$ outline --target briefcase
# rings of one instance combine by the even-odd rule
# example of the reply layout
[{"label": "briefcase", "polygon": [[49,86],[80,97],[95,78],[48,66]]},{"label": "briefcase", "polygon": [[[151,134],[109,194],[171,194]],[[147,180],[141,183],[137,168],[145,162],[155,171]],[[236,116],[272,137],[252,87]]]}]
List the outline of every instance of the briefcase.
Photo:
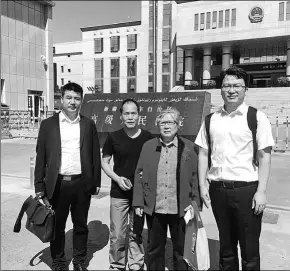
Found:
[{"label": "briefcase", "polygon": [[13,232],[20,232],[21,226],[21,221],[25,211],[27,215],[26,229],[28,230],[41,240],[43,243],[53,241],[55,236],[55,214],[53,210],[40,202],[36,197],[29,196],[23,204],[15,224]]}]

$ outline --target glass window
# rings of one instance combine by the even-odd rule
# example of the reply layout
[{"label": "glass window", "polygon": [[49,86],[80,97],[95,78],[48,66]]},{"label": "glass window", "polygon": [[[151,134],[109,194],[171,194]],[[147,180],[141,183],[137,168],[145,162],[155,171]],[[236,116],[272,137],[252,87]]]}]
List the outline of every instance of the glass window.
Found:
[{"label": "glass window", "polygon": [[1,3],[1,15],[8,16],[8,1],[6,1],[2,0]]},{"label": "glass window", "polygon": [[230,17],[229,19],[230,11],[228,8],[226,11],[225,9],[225,27],[229,27],[229,23]]},{"label": "glass window", "polygon": [[64,85],[64,78],[61,78],[61,85]]},{"label": "glass window", "polygon": [[211,18],[211,14],[212,13],[208,12],[206,14],[206,29],[210,29]]},{"label": "glass window", "polygon": [[154,43],[153,34],[153,30],[149,30],[149,51],[153,51],[153,41]]},{"label": "glass window", "polygon": [[131,34],[127,35],[127,51],[133,51],[137,49],[137,34]]},{"label": "glass window", "polygon": [[170,69],[169,63],[163,63],[162,66],[162,72],[165,73],[169,73]]},{"label": "glass window", "polygon": [[212,17],[212,28],[216,28],[217,26],[217,11],[214,11]]},{"label": "glass window", "polygon": [[95,38],[94,41],[94,52],[97,53],[102,53],[103,51],[103,38]]},{"label": "glass window", "polygon": [[35,1],[35,10],[41,12],[41,5],[43,4],[38,3],[40,2]]},{"label": "glass window", "polygon": [[30,8],[29,9],[29,24],[31,25],[35,25],[35,10]]},{"label": "glass window", "polygon": [[8,1],[8,17],[14,19],[16,19],[15,14],[15,2],[13,1]]},{"label": "glass window", "polygon": [[149,12],[149,28],[152,28],[153,26],[153,7],[150,7]]},{"label": "glass window", "polygon": [[95,59],[95,79],[99,78],[103,78],[103,59]]},{"label": "glass window", "polygon": [[236,26],[236,9],[232,9],[231,25],[232,26]]},{"label": "glass window", "polygon": [[111,79],[111,93],[119,93],[119,79]]},{"label": "glass window", "polygon": [[128,93],[132,92],[136,92],[136,78],[128,78],[127,81],[127,91]]},{"label": "glass window", "polygon": [[22,21],[22,8],[21,4],[17,3],[15,3],[15,16],[16,20]]},{"label": "glass window", "polygon": [[279,5],[279,21],[284,21],[284,2],[280,2]]},{"label": "glass window", "polygon": [[219,11],[219,28],[222,28],[223,26],[223,11]]},{"label": "glass window", "polygon": [[290,20],[290,1],[287,1],[286,6],[286,20]]},{"label": "glass window", "polygon": [[194,30],[197,31],[198,30],[198,26],[199,14],[195,14],[194,26]]},{"label": "glass window", "polygon": [[28,1],[29,3],[29,7],[33,9],[34,9],[34,1]]},{"label": "glass window", "polygon": [[162,92],[169,92],[170,88],[170,75],[165,74],[167,75],[162,75]]},{"label": "glass window", "polygon": [[137,71],[137,57],[135,56],[131,57],[127,57],[127,76],[130,77],[135,77],[137,74],[136,69]]},{"label": "glass window", "polygon": [[40,28],[41,26],[41,16],[40,15],[41,13],[37,11],[35,11],[35,26]]},{"label": "glass window", "polygon": [[120,36],[114,36],[110,38],[111,44],[111,52],[117,52],[119,51],[120,43]]},{"label": "glass window", "polygon": [[203,13],[201,13],[200,16],[200,30],[204,30],[204,21],[205,17],[204,19],[205,14]]},{"label": "glass window", "polygon": [[95,79],[95,90],[97,90],[99,92],[103,93],[103,79]]},{"label": "glass window", "polygon": [[170,61],[170,52],[169,51],[165,51],[163,52],[162,53],[162,63],[169,63]]},{"label": "glass window", "polygon": [[169,4],[164,4],[163,7],[163,26],[170,26],[171,24],[171,3],[167,3]]},{"label": "glass window", "polygon": [[28,12],[28,7],[27,6],[23,6],[22,4],[22,16],[23,22],[24,22],[28,24],[29,22],[28,17],[29,19]]},{"label": "glass window", "polygon": [[61,66],[61,71],[63,74],[64,70],[64,66]]},{"label": "glass window", "polygon": [[111,58],[111,77],[119,77],[119,58]]},{"label": "glass window", "polygon": [[23,5],[28,7],[29,5],[29,1],[22,0],[22,5]]}]

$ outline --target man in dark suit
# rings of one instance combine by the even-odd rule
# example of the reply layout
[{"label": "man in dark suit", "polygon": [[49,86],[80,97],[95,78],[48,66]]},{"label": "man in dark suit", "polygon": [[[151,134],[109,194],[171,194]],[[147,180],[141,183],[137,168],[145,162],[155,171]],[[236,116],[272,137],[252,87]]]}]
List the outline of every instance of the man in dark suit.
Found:
[{"label": "man in dark suit", "polygon": [[87,270],[84,264],[86,258],[88,233],[87,222],[88,212],[90,205],[91,195],[98,195],[101,184],[101,172],[100,149],[96,127],[93,121],[79,114],[83,96],[83,91],[82,87],[75,83],[68,83],[63,87],[61,100],[62,106],[61,112],[43,121],[41,124],[38,137],[36,150],[35,179],[34,184],[37,197],[51,204],[56,216],[55,240],[50,243],[51,255],[53,262],[52,266],[53,270],[68,270],[64,252],[65,242],[65,226],[70,209],[73,225],[73,260],[74,270]]}]

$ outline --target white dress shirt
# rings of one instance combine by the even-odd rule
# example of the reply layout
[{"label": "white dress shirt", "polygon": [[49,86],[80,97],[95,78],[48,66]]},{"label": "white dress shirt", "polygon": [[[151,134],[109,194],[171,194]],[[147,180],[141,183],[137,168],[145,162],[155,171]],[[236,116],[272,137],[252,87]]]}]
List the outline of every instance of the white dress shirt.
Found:
[{"label": "white dress shirt", "polygon": [[80,116],[78,115],[76,119],[72,121],[65,115],[63,111],[59,115],[60,130],[61,142],[61,164],[59,174],[68,175],[81,174],[80,146]]},{"label": "white dress shirt", "polygon": [[[223,107],[213,114],[210,121],[211,149],[211,160],[212,164],[208,174],[207,178],[213,181],[225,180],[240,181],[245,181],[249,182],[258,180],[258,168],[252,163],[253,155],[253,140],[252,133],[248,126],[247,118],[248,106],[244,103],[233,112],[229,114]],[[271,126],[269,121],[264,113],[260,111],[257,111],[257,146],[259,151],[267,147],[275,145],[273,140]],[[196,139],[195,143],[204,149],[208,149],[208,145],[206,131],[204,122],[203,122]]]}]

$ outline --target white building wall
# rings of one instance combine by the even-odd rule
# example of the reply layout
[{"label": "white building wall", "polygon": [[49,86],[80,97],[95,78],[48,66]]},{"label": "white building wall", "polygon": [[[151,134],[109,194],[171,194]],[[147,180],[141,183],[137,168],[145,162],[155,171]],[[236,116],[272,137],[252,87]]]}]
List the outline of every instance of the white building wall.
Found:
[{"label": "white building wall", "polygon": [[[140,25],[136,25],[134,26],[123,27],[115,28],[111,28],[99,30],[86,31],[82,32],[83,50],[83,83],[84,91],[88,93],[87,86],[94,86],[94,68],[94,59],[102,58],[104,63],[103,78],[103,89],[104,93],[110,93],[111,91],[110,72],[111,74],[110,60],[115,57],[120,59],[119,88],[120,93],[127,93],[127,56],[137,56],[137,74],[136,78],[137,82],[136,91],[139,92],[140,82],[139,83],[140,75],[139,64],[140,60],[140,56],[139,49],[141,45],[140,32]],[[137,49],[134,51],[127,52],[127,34],[137,34]],[[110,36],[120,36],[120,50],[117,52],[111,52],[110,47]],[[103,38],[103,52],[95,54],[94,51],[94,38]]]},{"label": "white building wall", "polygon": [[[209,43],[230,41],[251,40],[265,38],[284,36],[290,36],[290,21],[278,21],[279,9],[279,1],[199,1],[195,2],[191,2],[178,5],[178,24],[177,28],[178,38],[177,40],[178,46],[183,45],[194,45]],[[206,12],[210,12],[229,9],[233,9],[236,8],[236,26],[233,26],[213,29],[209,29],[194,31],[194,17],[196,13],[205,13],[205,23],[206,21]],[[254,5],[263,8],[264,12],[264,17],[261,23],[251,23],[248,17],[251,9]]]}]

